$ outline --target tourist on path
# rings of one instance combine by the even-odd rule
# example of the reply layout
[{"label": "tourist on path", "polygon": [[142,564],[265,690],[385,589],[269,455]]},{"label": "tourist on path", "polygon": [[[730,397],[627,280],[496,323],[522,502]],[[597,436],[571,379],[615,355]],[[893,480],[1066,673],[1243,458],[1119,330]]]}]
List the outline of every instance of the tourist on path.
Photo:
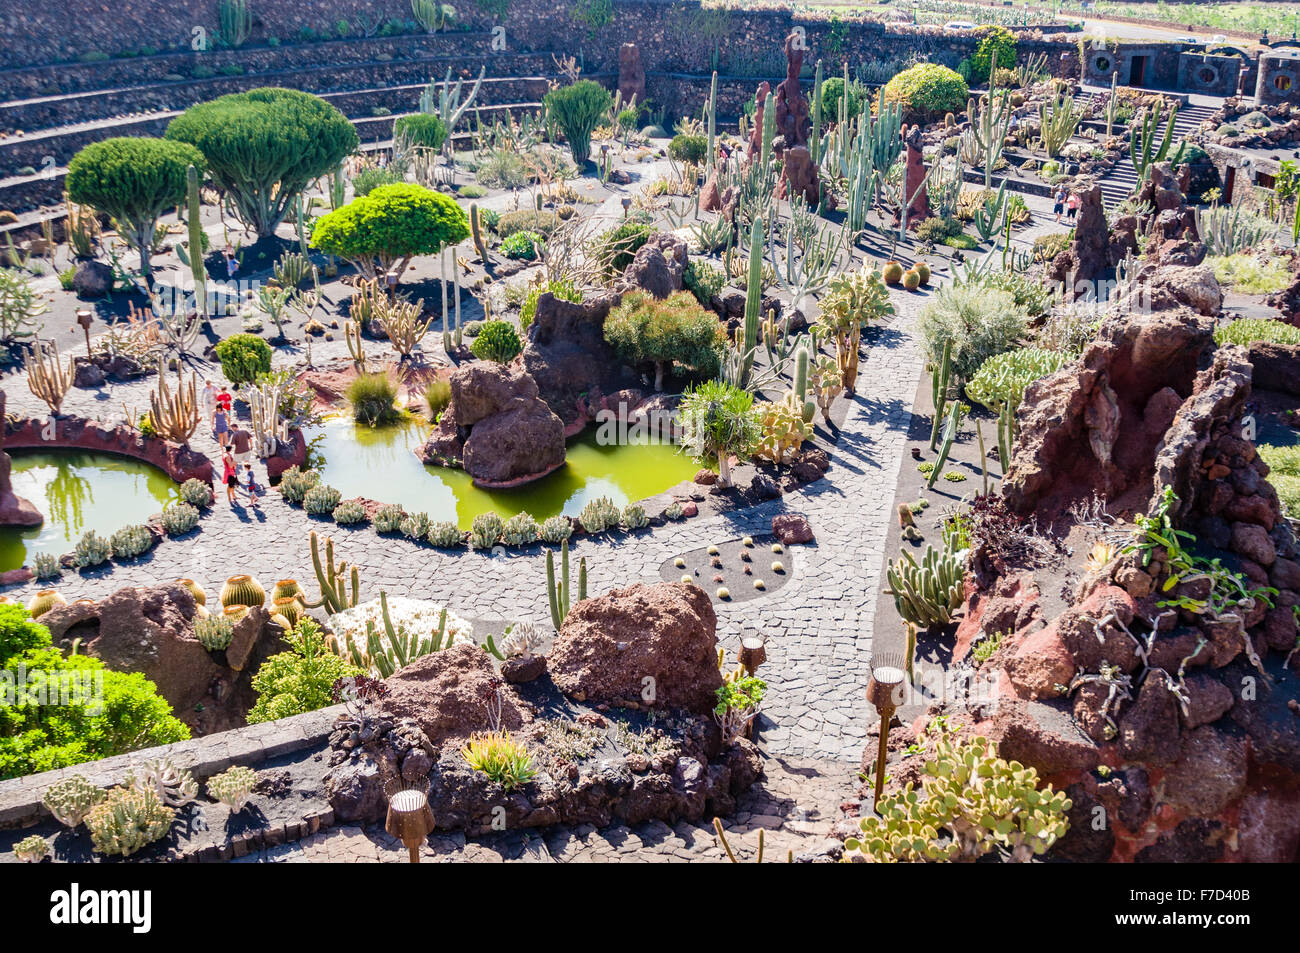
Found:
[{"label": "tourist on path", "polygon": [[1071,192],[1068,201],[1068,219],[1071,225],[1075,223],[1080,204],[1080,200],[1077,193]]},{"label": "tourist on path", "polygon": [[227,414],[226,410],[219,402],[213,416],[213,432],[221,449],[225,451],[228,445],[229,427]]},{"label": "tourist on path", "polygon": [[210,420],[215,412],[217,404],[217,389],[210,379],[206,379],[201,395],[205,414]]},{"label": "tourist on path", "polygon": [[1060,224],[1062,215],[1065,210],[1065,204],[1067,196],[1067,191],[1064,187],[1060,187],[1055,194],[1054,199],[1054,214],[1056,223]]},{"label": "tourist on path", "polygon": [[230,435],[230,442],[236,463],[241,466],[246,466],[252,462],[252,440],[250,432],[243,428],[236,422],[231,424]]},{"label": "tourist on path", "polygon": [[236,491],[239,485],[238,472],[234,458],[228,450],[222,453],[223,475],[222,480],[226,487],[228,503],[233,506],[236,502]]},{"label": "tourist on path", "polygon": [[245,464],[245,469],[246,479],[245,484],[249,498],[250,504],[253,508],[260,508],[259,503],[259,495],[261,488],[257,481],[251,464]]}]

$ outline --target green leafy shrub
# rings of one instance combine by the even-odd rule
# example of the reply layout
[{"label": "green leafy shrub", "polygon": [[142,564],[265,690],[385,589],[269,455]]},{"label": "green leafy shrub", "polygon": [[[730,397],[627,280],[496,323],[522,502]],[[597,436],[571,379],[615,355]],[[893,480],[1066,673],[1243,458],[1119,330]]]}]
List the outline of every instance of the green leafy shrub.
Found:
[{"label": "green leafy shrub", "polygon": [[451,197],[419,185],[402,183],[377,187],[371,192],[316,220],[311,237],[312,246],[326,253],[348,259],[367,275],[386,273],[395,270],[400,274],[414,256],[435,254],[470,237],[468,214]]},{"label": "green leafy shrub", "polygon": [[448,131],[445,124],[438,116],[428,113],[417,113],[400,117],[395,120],[393,128],[395,140],[400,140],[409,146],[417,146],[436,151],[441,149],[447,137]]},{"label": "green leafy shrub", "polygon": [[1254,254],[1240,253],[1231,255],[1216,255],[1208,258],[1218,282],[1241,294],[1260,295],[1282,290],[1290,283],[1291,275],[1287,262],[1283,259],[1269,258],[1262,260]]},{"label": "green leafy shrub", "polygon": [[1009,68],[1015,65],[1018,43],[1015,35],[1005,27],[994,25],[987,25],[979,29],[983,35],[977,48],[970,58],[971,79],[978,82],[985,82],[989,80],[992,61],[995,52],[999,67]]},{"label": "green leafy shrub", "polygon": [[333,685],[341,678],[354,677],[363,673],[342,657],[329,651],[316,623],[309,618],[303,618],[287,638],[292,650],[269,657],[253,677],[251,685],[259,697],[246,718],[250,724],[271,721],[319,709],[332,704]]},{"label": "green leafy shrub", "polygon": [[251,334],[239,333],[220,341],[216,346],[216,353],[221,365],[223,374],[234,386],[242,386],[253,382],[259,374],[268,373],[271,369],[272,352],[268,343],[261,338]]},{"label": "green leafy shrub", "polygon": [[951,366],[958,379],[969,379],[984,361],[996,354],[1011,350],[1025,333],[1027,325],[1027,314],[1016,306],[1013,296],[1004,291],[972,285],[944,285],[919,317],[918,327],[931,361],[940,359],[946,342],[952,343]]},{"label": "green leafy shrub", "polygon": [[714,314],[703,309],[692,293],[677,291],[662,301],[642,291],[631,291],[624,295],[619,306],[611,311],[604,324],[604,336],[622,360],[631,365],[654,365],[654,390],[662,390],[665,372],[677,363],[702,376],[713,376],[718,371],[721,326]]},{"label": "green leafy shrub", "polygon": [[949,112],[958,112],[964,109],[969,96],[968,84],[959,74],[948,68],[934,63],[919,63],[898,74],[883,87],[880,100],[886,105],[897,103],[901,104],[906,114],[924,119],[933,119]]},{"label": "green leafy shrub", "polygon": [[254,228],[260,237],[271,236],[301,193],[316,179],[336,169],[360,145],[354,126],[340,111],[317,96],[291,89],[264,88],[233,94],[195,105],[170,122],[165,137],[193,145],[202,153],[215,185],[233,204],[241,220]]},{"label": "green leafy shrub", "polygon": [[480,198],[488,194],[488,189],[480,185],[473,183],[467,183],[459,187],[457,195],[462,198],[471,199]]},{"label": "green leafy shrub", "polygon": [[610,109],[611,99],[609,92],[601,85],[591,80],[579,80],[570,86],[553,89],[543,98],[548,118],[558,125],[567,140],[574,161],[581,168],[589,159],[591,134]]},{"label": "green leafy shrub", "polygon": [[513,260],[520,260],[533,261],[538,257],[538,253],[543,241],[540,235],[534,232],[522,231],[513,234],[501,242],[500,251],[504,256]]},{"label": "green leafy shrub", "polygon": [[470,347],[471,353],[478,358],[506,365],[522,351],[522,344],[512,324],[502,320],[491,320],[483,323],[479,333],[474,339]]},{"label": "green leafy shrub", "polygon": [[1068,249],[1073,237],[1073,231],[1066,232],[1052,233],[1035,238],[1032,247],[1032,256],[1035,261],[1042,262],[1051,262],[1060,254]]},{"label": "green leafy shrub", "polygon": [[[837,122],[841,102],[845,97],[846,89],[844,79],[838,76],[825,78],[821,88],[822,110],[823,121]],[[851,119],[861,114],[868,101],[868,90],[856,81],[850,81],[847,90],[848,95],[847,116]]]},{"label": "green leafy shrub", "polygon": [[488,188],[505,189],[519,189],[528,185],[532,180],[532,174],[523,158],[518,152],[503,148],[493,149],[486,157],[478,161],[474,168],[475,175],[481,185]]},{"label": "green leafy shrub", "polygon": [[80,654],[66,657],[51,646],[50,631],[32,620],[25,609],[15,604],[0,605],[0,669],[13,670],[21,663],[29,671],[45,671],[59,679],[65,673],[82,681],[103,676],[103,698],[69,698],[69,704],[38,704],[24,696],[15,698],[16,704],[0,706],[0,780],[50,770],[189,738],[189,729],[174,717],[169,704],[157,694],[156,686],[138,673],[127,674],[108,670],[98,659]]},{"label": "green leafy shrub", "polygon": [[684,288],[693,294],[702,307],[709,308],[711,300],[727,285],[727,276],[721,269],[708,263],[692,259],[688,261],[683,277]]},{"label": "green leafy shrub", "polygon": [[708,141],[705,136],[682,133],[675,136],[669,143],[668,152],[671,157],[678,161],[699,165],[703,163],[707,155],[708,149]]}]

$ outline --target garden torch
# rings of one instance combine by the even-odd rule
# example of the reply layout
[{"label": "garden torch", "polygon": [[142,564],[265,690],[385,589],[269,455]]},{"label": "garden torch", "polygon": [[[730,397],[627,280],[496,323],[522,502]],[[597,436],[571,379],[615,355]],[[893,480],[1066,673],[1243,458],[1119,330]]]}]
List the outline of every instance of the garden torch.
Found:
[{"label": "garden torch", "polygon": [[867,700],[874,706],[880,717],[879,742],[873,800],[873,813],[876,809],[883,787],[889,725],[897,709],[902,703],[905,672],[902,658],[889,653],[873,656],[870,663],[871,672],[866,693]]}]

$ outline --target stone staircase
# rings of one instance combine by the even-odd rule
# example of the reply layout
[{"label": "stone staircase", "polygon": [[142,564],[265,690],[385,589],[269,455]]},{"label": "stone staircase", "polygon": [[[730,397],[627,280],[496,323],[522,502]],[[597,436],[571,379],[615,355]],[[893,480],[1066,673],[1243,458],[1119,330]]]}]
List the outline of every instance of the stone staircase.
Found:
[{"label": "stone staircase", "polygon": [[[1109,206],[1116,205],[1132,195],[1139,185],[1136,169],[1128,153],[1105,175],[1097,181],[1102,190],[1104,202]],[[1187,105],[1180,108],[1174,122],[1173,142],[1177,142],[1199,132],[1202,122],[1213,114],[1214,110],[1210,107],[1201,105]],[[1164,131],[1162,127],[1158,135],[1163,135]]]}]

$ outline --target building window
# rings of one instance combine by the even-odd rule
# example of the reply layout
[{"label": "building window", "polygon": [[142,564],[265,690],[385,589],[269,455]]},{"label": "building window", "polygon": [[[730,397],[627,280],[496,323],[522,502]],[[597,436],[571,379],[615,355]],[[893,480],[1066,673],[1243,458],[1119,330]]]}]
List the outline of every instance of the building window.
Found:
[{"label": "building window", "polygon": [[1281,92],[1286,92],[1292,87],[1292,77],[1288,74],[1280,73],[1275,75],[1272,82],[1275,89]]}]

